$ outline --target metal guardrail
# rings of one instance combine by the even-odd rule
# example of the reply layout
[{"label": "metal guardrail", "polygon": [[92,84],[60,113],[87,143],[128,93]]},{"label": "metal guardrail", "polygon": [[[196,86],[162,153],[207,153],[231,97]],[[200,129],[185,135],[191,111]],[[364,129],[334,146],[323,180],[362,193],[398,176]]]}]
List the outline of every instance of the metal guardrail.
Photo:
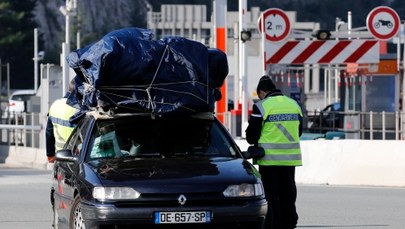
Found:
[{"label": "metal guardrail", "polygon": [[378,112],[343,112],[332,111],[328,112],[309,112],[305,117],[307,125],[305,130],[312,133],[325,133],[329,131],[341,131],[348,135],[353,135],[349,138],[357,139],[382,140],[405,140],[405,112],[384,112],[386,111]]},{"label": "metal guardrail", "polygon": [[1,119],[0,130],[0,144],[28,147],[36,148],[40,148],[40,134],[42,129],[42,125],[40,121],[40,114],[36,113],[31,113],[26,112],[22,113],[15,113],[12,115],[7,115],[7,117]]}]

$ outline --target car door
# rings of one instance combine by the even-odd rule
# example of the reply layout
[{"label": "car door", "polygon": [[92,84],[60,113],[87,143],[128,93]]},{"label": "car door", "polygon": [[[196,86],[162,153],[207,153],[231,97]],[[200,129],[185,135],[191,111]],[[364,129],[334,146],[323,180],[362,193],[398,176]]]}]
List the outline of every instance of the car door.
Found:
[{"label": "car door", "polygon": [[64,150],[69,150],[72,152],[72,156],[77,159],[74,161],[55,161],[54,173],[55,207],[58,209],[60,218],[65,218],[64,222],[68,222],[70,215],[70,210],[74,200],[74,195],[76,188],[77,178],[79,171],[81,154],[84,153],[82,149],[83,144],[89,123],[87,120],[82,120],[72,133],[70,137],[64,147]]}]

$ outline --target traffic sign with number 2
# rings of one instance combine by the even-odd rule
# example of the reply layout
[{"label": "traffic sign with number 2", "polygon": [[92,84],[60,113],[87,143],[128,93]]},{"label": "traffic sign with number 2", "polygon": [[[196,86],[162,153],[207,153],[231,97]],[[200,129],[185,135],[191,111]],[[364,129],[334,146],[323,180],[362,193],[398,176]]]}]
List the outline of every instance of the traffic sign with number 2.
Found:
[{"label": "traffic sign with number 2", "polygon": [[[276,8],[271,8],[265,11],[264,11],[258,22],[259,31],[262,32],[264,28],[264,30],[266,39],[269,41],[274,42],[278,42],[283,40],[289,36],[291,29],[291,25],[289,19],[287,15],[283,10]],[[262,19],[263,17],[264,24],[262,24]]]}]

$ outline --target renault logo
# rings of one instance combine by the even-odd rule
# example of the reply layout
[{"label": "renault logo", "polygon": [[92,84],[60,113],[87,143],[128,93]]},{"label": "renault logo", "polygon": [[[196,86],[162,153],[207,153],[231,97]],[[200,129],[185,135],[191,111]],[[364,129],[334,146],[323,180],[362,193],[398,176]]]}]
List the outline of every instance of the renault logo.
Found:
[{"label": "renault logo", "polygon": [[180,205],[184,205],[186,203],[187,199],[183,194],[178,197],[178,202]]}]

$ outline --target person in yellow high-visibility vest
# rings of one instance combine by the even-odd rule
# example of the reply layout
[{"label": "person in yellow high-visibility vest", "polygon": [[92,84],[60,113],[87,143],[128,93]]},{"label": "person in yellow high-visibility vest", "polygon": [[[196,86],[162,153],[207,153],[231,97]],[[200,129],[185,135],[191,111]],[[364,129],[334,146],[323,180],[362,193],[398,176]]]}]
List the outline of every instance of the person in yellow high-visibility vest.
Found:
[{"label": "person in yellow high-visibility vest", "polygon": [[300,145],[299,139],[302,133],[302,123],[303,117],[301,109],[298,103],[294,100],[284,95],[275,85],[269,76],[262,76],[257,87],[257,93],[260,101],[254,104],[252,112],[249,119],[249,124],[246,130],[246,139],[248,143],[264,149],[264,156],[259,158],[255,158],[254,161],[259,167],[259,171],[261,175],[266,197],[269,203],[268,214],[266,220],[266,228],[279,229],[285,229],[296,228],[298,220],[298,216],[295,205],[297,195],[297,191],[295,181],[295,167],[302,165]]},{"label": "person in yellow high-visibility vest", "polygon": [[58,99],[53,102],[49,110],[47,123],[46,130],[46,152],[48,159],[49,164],[55,162],[55,152],[63,148],[64,144],[68,139],[74,128],[74,124],[70,122],[70,118],[80,110],[67,104],[67,99],[74,88],[74,81],[72,80],[69,86],[69,90],[63,98]]}]

